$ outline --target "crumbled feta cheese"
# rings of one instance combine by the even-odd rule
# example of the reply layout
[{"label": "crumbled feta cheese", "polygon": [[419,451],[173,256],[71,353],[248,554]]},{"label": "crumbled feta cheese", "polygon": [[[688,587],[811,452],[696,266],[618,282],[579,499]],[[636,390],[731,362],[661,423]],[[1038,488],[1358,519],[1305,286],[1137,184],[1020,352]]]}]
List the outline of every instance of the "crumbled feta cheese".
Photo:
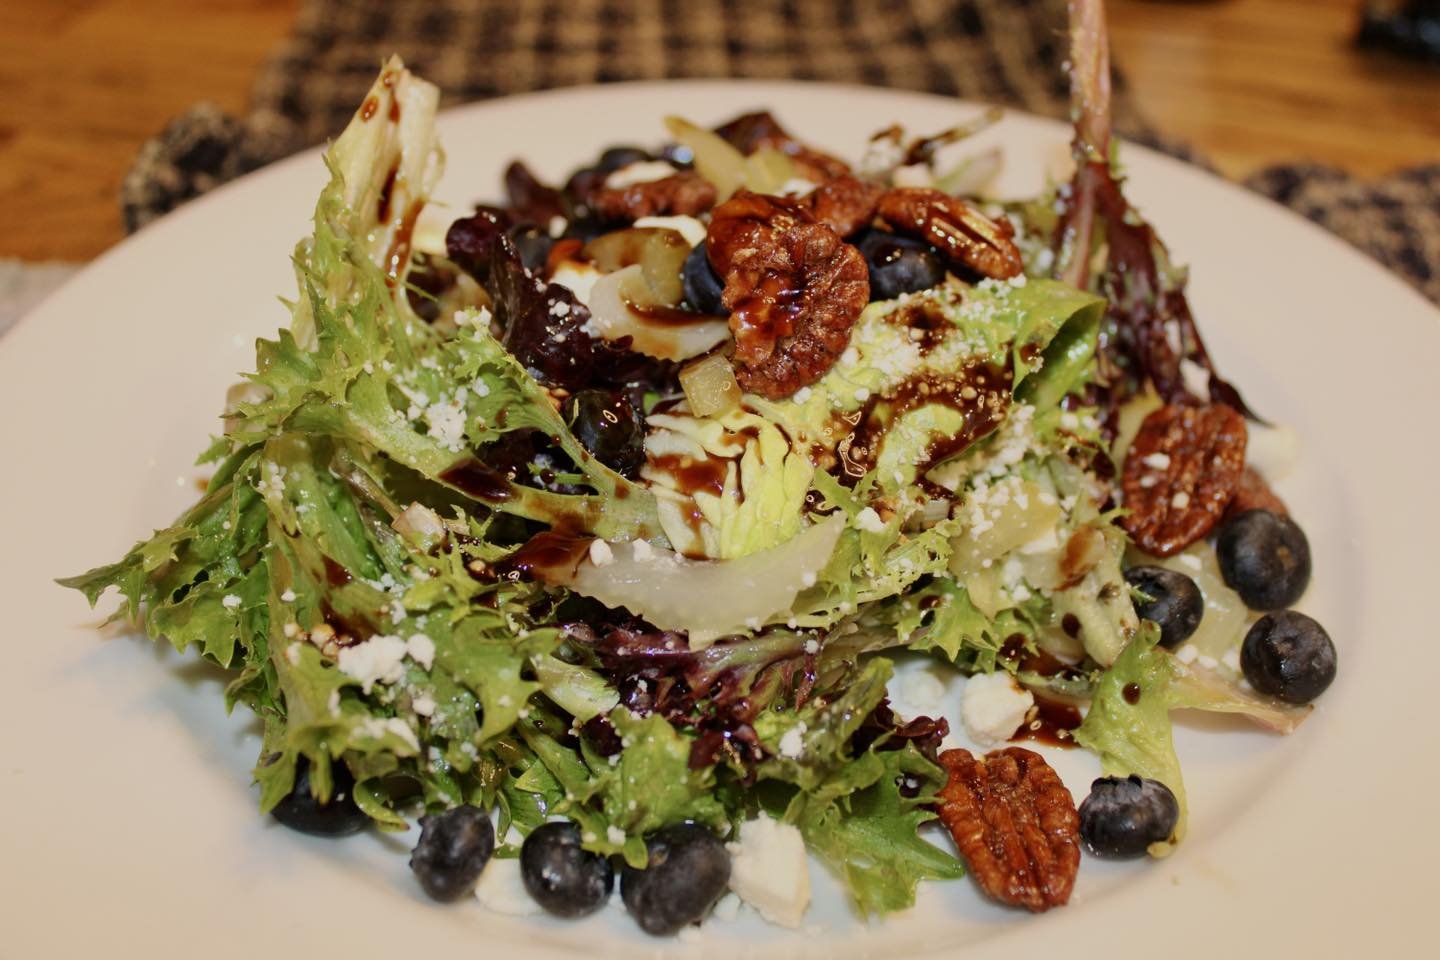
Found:
[{"label": "crumbled feta cheese", "polygon": [[813,394],[811,388],[807,386],[800,389],[793,394],[791,399],[798,404],[803,404],[807,402]]},{"label": "crumbled feta cheese", "polygon": [[782,756],[791,759],[798,759],[804,753],[804,735],[808,728],[804,721],[800,721],[785,732],[779,743],[779,749]]},{"label": "crumbled feta cheese", "polygon": [[551,238],[558,238],[563,235],[568,225],[566,219],[562,216],[556,215],[551,218],[547,226],[547,232]]},{"label": "crumbled feta cheese", "polygon": [[466,412],[463,404],[455,401],[435,402],[424,409],[423,415],[428,427],[429,435],[441,445],[452,452],[458,452],[463,449],[466,424]]},{"label": "crumbled feta cheese", "polygon": [[805,653],[809,655],[814,655],[819,652],[820,646],[819,641],[813,638],[805,640],[804,649]]},{"label": "crumbled feta cheese", "polygon": [[238,608],[242,605],[242,598],[237,595],[229,594],[222,598],[222,606],[229,610],[234,610]]},{"label": "crumbled feta cheese", "polygon": [[608,543],[602,539],[597,538],[591,542],[588,553],[590,562],[597,567],[606,566],[614,561],[614,552]]},{"label": "crumbled feta cheese", "polygon": [[965,684],[961,706],[961,719],[968,735],[980,746],[995,746],[1008,740],[1022,724],[1028,711],[1034,704],[1034,697],[1029,691],[1021,689],[1012,676],[1004,670],[997,670],[991,673],[973,676]]},{"label": "crumbled feta cheese", "polygon": [[707,227],[697,219],[690,216],[651,216],[637,219],[633,225],[637,228],[649,228],[668,229],[680,234],[687,244],[692,248],[705,240],[707,233]]},{"label": "crumbled feta cheese", "polygon": [[617,827],[612,824],[607,827],[607,838],[612,844],[619,845],[623,845],[627,839],[626,831]]},{"label": "crumbled feta cheese", "polygon": [[768,922],[791,928],[799,927],[811,900],[809,868],[803,837],[797,828],[763,815],[742,825],[739,842],[726,844],[731,856],[730,889],[742,899],[757,909]]},{"label": "crumbled feta cheese", "polygon": [[399,717],[381,718],[372,716],[366,718],[360,725],[360,730],[363,734],[378,740],[383,738],[387,735],[392,735],[401,740],[413,750],[418,751],[419,746],[415,731]]},{"label": "crumbled feta cheese", "polygon": [[294,666],[298,666],[300,662],[301,648],[299,642],[293,642],[287,646],[285,653],[287,660]]},{"label": "crumbled feta cheese", "polygon": [[1199,650],[1192,644],[1184,644],[1175,654],[1177,660],[1181,663],[1187,665],[1194,662],[1199,655]]},{"label": "crumbled feta cheese", "polygon": [[293,589],[287,589],[280,595],[280,600],[285,603],[294,603],[297,597]]},{"label": "crumbled feta cheese", "polygon": [[632,550],[633,554],[633,559],[639,562],[645,562],[654,559],[655,555],[654,551],[649,542],[643,539],[638,539],[633,542]]},{"label": "crumbled feta cheese", "polygon": [[1144,456],[1141,461],[1144,466],[1157,470],[1165,470],[1169,468],[1171,461],[1169,455],[1163,452],[1156,452]]},{"label": "crumbled feta cheese", "polygon": [[670,162],[662,161],[641,161],[623,166],[609,174],[605,181],[605,187],[611,189],[622,189],[637,184],[658,181],[677,174],[677,170]]},{"label": "crumbled feta cheese", "polygon": [[1176,510],[1185,510],[1190,505],[1190,497],[1188,493],[1184,491],[1178,491],[1173,496],[1171,500],[1171,507]]},{"label": "crumbled feta cheese", "polygon": [[1238,647],[1232,647],[1225,652],[1221,659],[1224,666],[1233,671],[1240,671],[1241,667],[1240,662],[1240,652]]},{"label": "crumbled feta cheese", "polygon": [[940,710],[945,691],[945,684],[927,668],[904,673],[893,681],[891,704],[902,716],[908,719],[924,715],[934,715]]},{"label": "crumbled feta cheese", "polygon": [[817,184],[807,179],[796,177],[788,180],[781,185],[779,190],[779,194],[799,197],[803,197],[814,191]]},{"label": "crumbled feta cheese", "polygon": [[425,669],[430,669],[433,663],[436,648],[433,640],[428,635],[417,633],[410,636],[406,642],[406,652],[409,657]]},{"label": "crumbled feta cheese", "polygon": [[802,574],[801,581],[803,587],[808,588],[813,586],[817,581],[817,574],[811,571],[807,571]]},{"label": "crumbled feta cheese", "polygon": [[887,527],[884,522],[872,507],[866,506],[856,516],[856,525],[860,530],[873,533],[883,533]]},{"label": "crumbled feta cheese", "polygon": [[412,700],[412,707],[415,713],[421,716],[428,717],[432,716],[437,706],[436,701],[431,697],[427,695],[422,695]]},{"label": "crumbled feta cheese", "polygon": [[393,684],[404,676],[403,660],[407,649],[406,642],[396,635],[377,635],[364,642],[341,648],[338,655],[338,666],[342,673],[361,682],[363,692],[368,694],[376,683]]},{"label": "crumbled feta cheese", "polygon": [[484,907],[497,913],[513,916],[529,916],[539,914],[541,909],[525,888],[521,876],[519,862],[516,858],[506,859],[492,858],[482,872],[475,889],[476,897]]}]

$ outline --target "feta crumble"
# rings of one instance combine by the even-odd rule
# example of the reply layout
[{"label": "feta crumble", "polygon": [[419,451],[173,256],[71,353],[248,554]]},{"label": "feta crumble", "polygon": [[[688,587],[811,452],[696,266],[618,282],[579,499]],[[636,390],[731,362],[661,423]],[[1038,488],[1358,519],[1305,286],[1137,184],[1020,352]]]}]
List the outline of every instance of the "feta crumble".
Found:
[{"label": "feta crumble", "polygon": [[797,828],[763,814],[742,826],[739,841],[726,844],[731,856],[730,889],[771,923],[792,928],[800,927],[810,901],[811,891],[809,868],[803,837]]},{"label": "feta crumble", "polygon": [[1021,725],[1034,702],[1034,697],[1029,691],[1021,689],[1012,676],[1003,669],[987,674],[979,674],[970,678],[965,684],[961,705],[961,718],[967,733],[977,744],[987,747],[996,746],[1008,740]]}]

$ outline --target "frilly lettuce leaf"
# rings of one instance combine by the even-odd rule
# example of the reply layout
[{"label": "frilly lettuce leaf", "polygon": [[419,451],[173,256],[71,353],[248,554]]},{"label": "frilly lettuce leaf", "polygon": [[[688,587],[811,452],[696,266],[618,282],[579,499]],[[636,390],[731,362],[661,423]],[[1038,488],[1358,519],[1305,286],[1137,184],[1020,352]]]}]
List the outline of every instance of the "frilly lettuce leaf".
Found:
[{"label": "frilly lettuce leaf", "polygon": [[963,864],[952,854],[928,842],[916,832],[920,826],[936,817],[930,808],[946,775],[909,743],[901,751],[868,751],[831,775],[812,791],[794,794],[783,817],[801,830],[807,846],[844,884],[855,908],[864,915],[889,913],[913,906],[916,888],[921,880],[948,880],[963,876]]},{"label": "frilly lettuce leaf", "polygon": [[1158,648],[1159,628],[1146,620],[1137,636],[1131,641],[1097,682],[1091,704],[1082,725],[1074,731],[1075,742],[1099,755],[1106,774],[1118,776],[1137,775],[1164,783],[1176,795],[1181,811],[1171,840],[1151,845],[1152,856],[1166,856],[1184,837],[1187,825],[1187,802],[1181,770],[1173,748],[1170,709],[1175,705],[1172,684],[1174,677],[1171,658],[1163,648]]},{"label": "frilly lettuce leaf", "polygon": [[[715,559],[735,559],[776,546],[798,533],[802,524],[804,501],[815,471],[809,458],[793,448],[782,431],[763,417],[737,409],[716,417],[698,417],[682,413],[651,415],[645,443],[649,461],[641,472],[659,498],[660,520],[672,544],[689,555],[700,554]],[[724,486],[718,493],[709,489],[692,490],[670,464],[704,465],[715,472]],[[692,514],[699,510],[698,530],[692,526]]]}]

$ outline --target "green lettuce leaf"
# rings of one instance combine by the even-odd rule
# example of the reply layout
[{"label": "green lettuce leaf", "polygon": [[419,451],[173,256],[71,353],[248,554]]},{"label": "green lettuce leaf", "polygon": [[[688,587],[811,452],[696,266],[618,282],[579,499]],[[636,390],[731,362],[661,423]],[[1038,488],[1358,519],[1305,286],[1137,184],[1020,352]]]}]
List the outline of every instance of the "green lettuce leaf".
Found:
[{"label": "green lettuce leaf", "polygon": [[1074,731],[1075,742],[1097,754],[1107,775],[1126,776],[1133,774],[1162,782],[1176,795],[1181,812],[1171,839],[1150,846],[1152,856],[1166,856],[1185,836],[1187,821],[1187,803],[1181,769],[1173,747],[1170,711],[1174,704],[1172,659],[1163,648],[1158,648],[1159,628],[1146,620],[1141,630],[1097,682],[1091,705],[1081,726]]},{"label": "green lettuce leaf", "polygon": [[[956,857],[919,836],[917,829],[936,816],[929,808],[945,778],[943,771],[908,744],[902,750],[866,753],[832,775],[814,791],[797,793],[784,817],[800,829],[808,847],[844,884],[855,908],[864,915],[885,914],[913,906],[916,888],[921,880],[949,880],[963,876],[963,865]],[[901,794],[902,785],[911,784],[918,791],[910,798]]]}]

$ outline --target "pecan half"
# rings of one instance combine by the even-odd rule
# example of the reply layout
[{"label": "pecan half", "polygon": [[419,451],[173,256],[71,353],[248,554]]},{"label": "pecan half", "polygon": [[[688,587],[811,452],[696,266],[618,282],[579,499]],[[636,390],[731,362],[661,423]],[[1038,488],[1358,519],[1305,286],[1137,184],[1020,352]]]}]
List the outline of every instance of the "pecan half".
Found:
[{"label": "pecan half", "polygon": [[1126,457],[1121,480],[1127,514],[1120,522],[1139,546],[1153,556],[1169,557],[1210,533],[1235,495],[1244,463],[1247,433],[1243,418],[1229,406],[1166,405],[1146,417]]},{"label": "pecan half", "polygon": [[880,198],[878,214],[895,230],[925,241],[938,249],[956,265],[967,267],[991,278],[1004,279],[1020,275],[1023,271],[1023,263],[1019,249],[1012,240],[1014,229],[1008,220],[991,220],[965,201],[933,188],[892,188]]},{"label": "pecan half", "polygon": [[705,212],[713,206],[717,197],[715,186],[693,171],[681,171],[662,179],[631,184],[622,188],[610,188],[602,185],[590,192],[585,201],[600,219],[609,222],[630,222],[648,216],[695,215]]},{"label": "pecan half", "polygon": [[1071,794],[1041,756],[1022,748],[1008,747],[977,758],[963,748],[942,752],[938,760],[950,776],[939,796],[938,815],[951,834],[977,883],[988,896],[1002,903],[1041,912],[1069,901],[1080,861],[1078,814]]},{"label": "pecan half", "polygon": [[742,115],[717,128],[713,131],[745,155],[749,155],[763,148],[771,148],[790,157],[800,175],[818,182],[848,174],[851,168],[845,162],[801,143],[785,130],[769,112],[757,112]]},{"label": "pecan half", "polygon": [[733,358],[737,379],[745,390],[779,400],[814,382],[828,371],[848,345],[850,331],[869,299],[868,269],[862,255],[827,226],[814,221],[801,203],[742,190],[715,210],[707,234],[707,249],[712,264],[725,283],[721,301],[730,311],[729,324],[737,342]]},{"label": "pecan half", "polygon": [[1225,513],[1226,518],[1254,509],[1262,509],[1282,515],[1288,515],[1288,510],[1284,502],[1274,491],[1262,475],[1252,467],[1246,466],[1242,472],[1237,482],[1235,493]]},{"label": "pecan half", "polygon": [[879,201],[886,189],[880,185],[848,174],[825,181],[802,199],[816,221],[831,227],[840,237],[849,237],[868,225],[874,216]]}]

